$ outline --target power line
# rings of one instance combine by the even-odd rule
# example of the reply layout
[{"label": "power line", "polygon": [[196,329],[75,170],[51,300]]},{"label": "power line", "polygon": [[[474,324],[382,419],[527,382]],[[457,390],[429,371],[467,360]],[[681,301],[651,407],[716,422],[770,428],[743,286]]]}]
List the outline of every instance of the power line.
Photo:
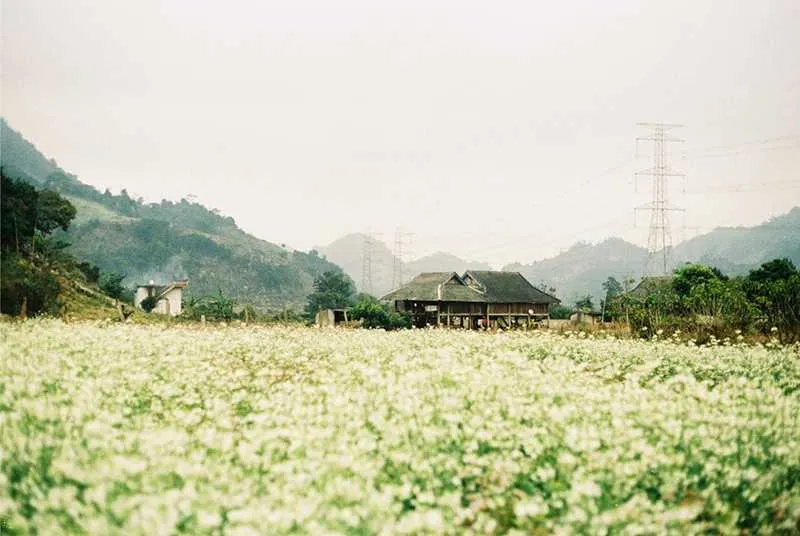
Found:
[{"label": "power line", "polygon": [[[702,153],[714,153],[719,151],[736,150],[755,146],[751,151],[793,148],[798,146],[796,145],[782,146],[761,148],[756,146],[784,141],[800,139],[800,134],[791,134],[776,137],[758,140],[754,140],[736,143],[704,147],[687,150],[684,154],[689,155],[700,153],[700,155],[692,158],[701,158],[706,157]],[[727,155],[718,155],[721,156],[729,156]]]}]

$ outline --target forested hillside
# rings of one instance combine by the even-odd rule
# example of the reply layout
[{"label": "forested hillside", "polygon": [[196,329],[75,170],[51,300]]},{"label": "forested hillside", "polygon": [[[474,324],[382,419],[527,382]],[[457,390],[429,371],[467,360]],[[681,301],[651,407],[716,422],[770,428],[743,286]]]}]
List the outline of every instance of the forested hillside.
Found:
[{"label": "forested hillside", "polygon": [[796,265],[800,264],[800,207],[795,207],[790,212],[753,227],[736,227],[720,228],[678,244],[675,248],[673,257],[676,263],[695,262],[715,266],[726,273],[741,275],[767,261],[776,258],[790,258]]},{"label": "forested hillside", "polygon": [[152,279],[160,282],[189,278],[187,296],[200,296],[220,291],[242,303],[249,303],[262,310],[302,309],[315,277],[325,271],[339,268],[312,252],[308,253],[292,250],[254,237],[239,229],[234,220],[204,206],[184,199],[177,202],[163,200],[159,203],[146,203],[141,199],[134,199],[124,189],[118,194],[101,192],[61,169],[54,161],[47,158],[2,119],[0,137],[3,169],[7,176],[58,192],[77,208],[77,216],[64,238],[71,243],[68,251],[78,258],[96,264],[103,272],[117,272],[125,275],[124,284],[129,287]]},{"label": "forested hillside", "polygon": [[[796,265],[800,265],[800,207],[795,207],[790,212],[753,227],[719,228],[681,243],[674,248],[671,258],[671,270],[687,263],[697,263],[713,266],[730,275],[742,275],[775,258],[788,258]],[[614,277],[620,282],[627,278],[637,280],[644,274],[648,255],[645,249],[618,238],[611,238],[598,244],[579,243],[557,256],[528,264],[513,264],[505,266],[504,270],[519,271],[533,283],[555,287],[557,296],[567,305],[588,295],[593,296],[593,303],[597,306],[604,295],[602,285],[608,277]]]}]

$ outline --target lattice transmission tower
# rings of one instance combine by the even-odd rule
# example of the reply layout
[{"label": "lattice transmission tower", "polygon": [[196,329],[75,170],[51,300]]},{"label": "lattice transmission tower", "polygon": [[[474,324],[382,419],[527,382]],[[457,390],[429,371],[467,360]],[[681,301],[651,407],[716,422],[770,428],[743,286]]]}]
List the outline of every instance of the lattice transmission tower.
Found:
[{"label": "lattice transmission tower", "polygon": [[672,239],[669,212],[685,212],[684,209],[671,205],[668,201],[668,177],[685,177],[683,173],[673,170],[669,163],[668,150],[668,143],[682,142],[685,140],[668,135],[668,131],[682,127],[682,125],[662,123],[638,123],[637,126],[649,129],[650,133],[646,136],[636,137],[637,147],[640,141],[652,142],[653,150],[653,160],[652,167],[636,173],[636,186],[638,190],[638,177],[643,176],[652,176],[652,201],[635,208],[635,212],[642,211],[650,211],[650,218],[648,242],[648,260],[646,271],[647,275],[668,275],[672,245]]},{"label": "lattice transmission tower", "polygon": [[374,289],[373,284],[373,269],[375,264],[373,255],[376,243],[378,239],[376,234],[367,231],[364,235],[362,258],[362,272],[361,291],[372,294]]},{"label": "lattice transmission tower", "polygon": [[405,258],[409,253],[409,249],[411,242],[412,233],[404,232],[399,228],[396,228],[394,238],[392,288],[395,289],[401,287],[404,283],[404,270]]}]

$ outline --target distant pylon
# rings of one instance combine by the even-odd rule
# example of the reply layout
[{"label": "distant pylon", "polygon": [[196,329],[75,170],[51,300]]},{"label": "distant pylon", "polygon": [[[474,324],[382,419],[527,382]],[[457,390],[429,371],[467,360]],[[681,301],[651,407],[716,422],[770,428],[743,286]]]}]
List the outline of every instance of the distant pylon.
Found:
[{"label": "distant pylon", "polygon": [[365,234],[364,238],[362,258],[362,279],[361,288],[362,292],[372,293],[372,263],[373,239],[370,234]]},{"label": "distant pylon", "polygon": [[662,123],[638,123],[637,126],[647,128],[651,131],[649,135],[636,138],[636,141],[648,141],[653,143],[653,164],[651,168],[636,173],[637,185],[639,176],[652,176],[652,202],[636,207],[635,211],[641,210],[650,211],[650,220],[648,242],[648,264],[645,271],[649,275],[668,275],[672,245],[672,240],[669,216],[669,212],[676,211],[685,212],[682,208],[671,206],[668,202],[668,190],[667,177],[681,177],[685,174],[673,170],[669,164],[667,152],[667,143],[684,141],[683,139],[667,136],[667,130],[682,127],[681,125]]},{"label": "distant pylon", "polygon": [[405,255],[407,254],[410,241],[411,233],[403,232],[399,227],[395,231],[394,241],[393,262],[392,288],[396,289],[402,286],[404,282],[404,271]]}]

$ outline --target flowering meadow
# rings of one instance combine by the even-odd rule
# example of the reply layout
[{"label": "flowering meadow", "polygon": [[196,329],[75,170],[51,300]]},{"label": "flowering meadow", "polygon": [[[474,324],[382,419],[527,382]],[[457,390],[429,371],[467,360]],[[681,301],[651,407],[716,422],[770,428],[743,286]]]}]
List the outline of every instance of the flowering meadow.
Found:
[{"label": "flowering meadow", "polygon": [[797,534],[800,529],[800,358],[797,347],[724,343],[702,347],[676,341],[652,342],[541,333],[487,333],[426,330],[396,332],[280,327],[211,327],[66,324],[51,319],[0,324],[0,534],[355,534],[651,534],[742,533]]}]

